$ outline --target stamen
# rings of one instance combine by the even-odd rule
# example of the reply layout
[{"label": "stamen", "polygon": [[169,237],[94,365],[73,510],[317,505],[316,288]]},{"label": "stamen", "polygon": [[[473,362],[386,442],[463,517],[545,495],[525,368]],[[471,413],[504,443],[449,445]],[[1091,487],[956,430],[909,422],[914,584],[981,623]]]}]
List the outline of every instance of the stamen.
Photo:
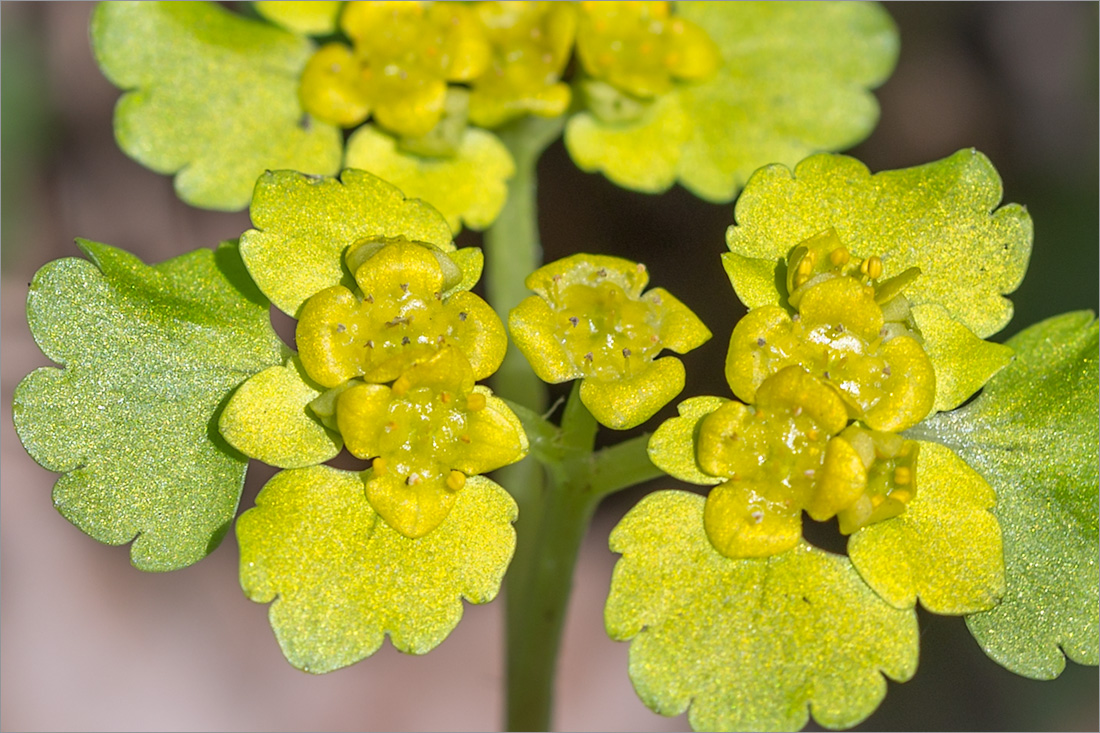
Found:
[{"label": "stamen", "polygon": [[466,481],[466,477],[462,472],[455,470],[451,470],[445,482],[448,489],[452,491],[460,491],[464,486]]}]

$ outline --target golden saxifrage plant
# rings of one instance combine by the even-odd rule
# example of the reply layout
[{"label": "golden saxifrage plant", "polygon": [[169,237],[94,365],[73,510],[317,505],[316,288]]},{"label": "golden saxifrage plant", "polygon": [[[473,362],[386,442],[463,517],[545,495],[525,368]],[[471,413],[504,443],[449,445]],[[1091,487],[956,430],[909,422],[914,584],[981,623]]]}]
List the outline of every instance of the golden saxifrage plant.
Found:
[{"label": "golden saxifrage plant", "polygon": [[[873,174],[856,159],[830,153],[868,134],[878,111],[868,91],[890,73],[898,47],[893,23],[878,5],[858,3],[256,3],[239,13],[208,3],[103,3],[94,14],[91,37],[101,68],[123,89],[114,121],[120,147],[153,170],[172,174],[185,202],[218,210],[248,207],[253,226],[236,240],[150,266],[106,244],[77,240],[85,255],[45,265],[29,288],[27,319],[43,352],[62,367],[35,370],[17,388],[12,412],[24,446],[41,465],[60,473],[53,499],[63,516],[103,543],[130,544],[133,565],[147,571],[177,570],[204,558],[234,525],[245,595],[269,606],[269,621],[289,663],[323,674],[372,656],[387,636],[401,652],[426,654],[448,636],[469,603],[492,602],[507,572],[508,727],[548,729],[557,649],[577,549],[598,502],[613,492],[665,475],[706,489],[653,491],[610,534],[617,561],[604,616],[610,637],[631,642],[629,675],[641,699],[658,714],[687,713],[696,730],[800,729],[811,717],[830,729],[856,725],[917,668],[917,608],[961,617],[990,658],[1021,675],[1050,679],[1070,660],[1098,663],[1097,324],[1091,313],[1065,313],[995,344],[1031,255],[1032,221],[1021,205],[1001,205],[1001,182],[988,158],[971,149],[925,165]],[[535,161],[559,133],[577,165],[636,191],[659,192],[678,182],[710,202],[736,202],[721,263],[747,314],[729,334],[725,396],[689,396],[654,431],[597,449],[597,432],[642,426],[685,390],[684,355],[713,337],[702,321],[639,262],[585,251],[543,265],[534,214]],[[280,469],[239,517],[241,486],[250,459]],[[846,554],[824,551],[803,538],[804,513],[846,537]],[[297,321],[293,349],[273,332],[270,305]],[[542,382],[575,384],[556,421]],[[453,244],[460,226],[485,230],[485,251]],[[361,471],[328,465],[344,449],[362,463]]]}]

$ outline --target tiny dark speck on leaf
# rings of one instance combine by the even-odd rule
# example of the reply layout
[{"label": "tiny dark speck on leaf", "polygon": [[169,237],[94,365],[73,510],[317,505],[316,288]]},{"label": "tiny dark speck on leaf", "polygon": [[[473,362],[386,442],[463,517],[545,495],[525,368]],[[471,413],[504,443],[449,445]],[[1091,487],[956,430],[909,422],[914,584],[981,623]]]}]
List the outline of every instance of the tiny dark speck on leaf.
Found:
[{"label": "tiny dark speck on leaf", "polygon": [[303,130],[308,131],[311,129],[312,123],[311,117],[308,113],[304,113],[301,117],[298,122],[298,126]]}]

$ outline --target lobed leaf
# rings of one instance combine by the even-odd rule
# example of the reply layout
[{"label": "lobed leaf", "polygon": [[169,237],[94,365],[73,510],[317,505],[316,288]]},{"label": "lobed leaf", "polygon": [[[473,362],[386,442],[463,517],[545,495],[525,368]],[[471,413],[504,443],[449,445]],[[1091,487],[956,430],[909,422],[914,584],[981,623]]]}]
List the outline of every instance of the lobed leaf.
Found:
[{"label": "lobed leaf", "polygon": [[929,304],[913,308],[911,313],[918,330],[923,336],[923,346],[935,370],[935,411],[953,410],[971,397],[995,374],[1006,366],[1012,360],[1012,349],[1004,345],[980,339],[958,321],[953,320],[942,306]]},{"label": "lobed leaf", "polygon": [[464,224],[476,230],[483,230],[494,222],[507,198],[509,180],[516,170],[513,158],[502,142],[491,132],[474,128],[467,129],[453,158],[432,158],[401,152],[395,139],[371,125],[363,125],[348,140],[345,167],[367,170],[399,187],[409,198],[423,199],[442,212],[454,234],[459,232]]},{"label": "lobed leaf", "polygon": [[1098,485],[1097,447],[1100,442],[1098,380],[1098,326],[1092,313],[1078,312],[1061,315],[1027,328],[1006,343],[1016,351],[1015,361],[994,377],[974,402],[954,412],[938,414],[920,426],[921,438],[945,443],[983,475],[998,493],[994,512],[1002,526],[1008,591],[999,607],[967,617],[967,625],[988,656],[1020,675],[1041,679],[1058,677],[1067,657],[1082,664],[1097,664],[1100,656],[1100,571],[1098,567]]},{"label": "lobed leaf", "polygon": [[[854,257],[881,256],[887,278],[915,265],[922,273],[904,292],[912,305],[939,304],[950,317],[983,338],[1000,330],[1012,317],[1012,304],[1002,296],[1015,290],[1025,273],[1031,249],[1032,223],[1022,206],[1012,204],[997,208],[1002,196],[1001,182],[988,158],[974,150],[962,150],[943,160],[908,169],[881,172],[873,175],[857,159],[836,155],[817,155],[800,162],[793,171],[781,165],[768,166],[755,174],[735,206],[736,223],[726,234],[730,250],[741,257],[724,261],[739,298],[750,308],[770,304],[782,305],[786,295],[777,286],[781,261],[802,241],[833,226]],[[769,261],[773,267],[746,266],[746,259]]]},{"label": "lobed leaf", "polygon": [[125,251],[85,240],[76,241],[91,261],[69,258],[49,263],[36,274],[28,297],[28,323],[43,353],[64,368],[41,368],[28,375],[15,391],[13,410],[16,428],[29,454],[45,468],[62,473],[53,490],[53,501],[61,514],[101,543],[119,545],[131,542],[132,564],[143,570],[172,570],[194,563],[216,547],[236,512],[247,462],[227,445],[216,429],[218,414],[230,393],[249,376],[282,361],[288,354],[269,324],[268,303],[249,280],[234,243],[225,243],[215,252],[202,249],[149,268]]},{"label": "lobed leaf", "polygon": [[314,48],[311,42],[277,27],[232,13],[212,2],[108,2],[99,4],[92,18],[91,37],[96,59],[107,78],[125,91],[115,110],[115,134],[120,147],[134,159],[158,173],[175,174],[175,189],[182,200],[197,207],[236,211],[248,205],[256,179],[266,170],[283,168],[318,174],[334,174],[340,166],[343,145],[339,129],[306,116],[298,101],[298,79]]},{"label": "lobed leaf", "polygon": [[420,200],[409,200],[394,186],[366,172],[348,169],[338,178],[309,176],[290,171],[267,172],[258,181],[250,213],[254,227],[241,236],[241,253],[250,273],[263,292],[285,313],[295,316],[306,299],[325,288],[340,284],[353,288],[355,284],[343,261],[347,248],[364,239],[382,239],[401,236],[409,240],[432,244],[446,251],[454,250],[451,231],[442,216],[430,206]]},{"label": "lobed leaf", "polygon": [[937,444],[923,443],[917,465],[917,494],[902,515],[866,526],[852,535],[848,543],[848,552],[852,563],[867,582],[885,601],[899,608],[913,607],[918,597],[925,608],[939,614],[965,614],[993,607],[1004,593],[1005,583],[1002,536],[997,520],[989,511],[995,501],[994,491],[985,480],[949,449]]},{"label": "lobed leaf", "polygon": [[660,714],[675,715],[689,708],[689,721],[695,730],[748,730],[799,729],[812,716],[826,727],[849,727],[874,711],[886,692],[885,675],[900,682],[911,678],[916,668],[919,640],[915,611],[892,608],[867,587],[846,559],[803,543],[789,551],[764,559],[736,560],[724,557],[709,543],[703,528],[704,497],[677,491],[661,491],[645,497],[611,534],[611,550],[624,554],[615,569],[605,615],[608,632],[614,639],[631,639],[630,676],[643,702]]},{"label": "lobed leaf", "polygon": [[367,502],[361,475],[321,466],[279,472],[261,491],[254,507],[240,517],[236,529],[241,550],[241,584],[249,598],[260,603],[272,602],[268,618],[289,663],[307,672],[324,673],[352,664],[378,651],[387,632],[397,650],[423,655],[443,641],[463,615],[462,599],[479,604],[493,600],[514,550],[516,505],[507,492],[483,476],[470,476],[443,524],[425,536],[414,540],[403,536],[382,521]]},{"label": "lobed leaf", "polygon": [[248,379],[232,395],[219,419],[219,429],[223,437],[235,448],[245,455],[282,468],[295,468],[318,464],[336,457],[343,446],[343,439],[337,432],[327,429],[309,409],[309,403],[321,396],[325,390],[308,377],[299,359],[295,355],[285,365],[270,367]]},{"label": "lobed leaf", "polygon": [[867,90],[882,83],[892,70],[898,53],[897,31],[887,12],[873,3],[678,2],[677,13],[704,28],[721,49],[722,65],[714,78],[698,84],[683,84],[655,101],[636,122],[604,122],[589,111],[572,116],[565,130],[565,142],[576,164],[585,171],[599,171],[624,188],[659,193],[679,181],[698,196],[714,202],[730,201],[755,169],[776,160],[792,164],[816,151],[845,148],[866,137],[878,119],[878,106]]}]

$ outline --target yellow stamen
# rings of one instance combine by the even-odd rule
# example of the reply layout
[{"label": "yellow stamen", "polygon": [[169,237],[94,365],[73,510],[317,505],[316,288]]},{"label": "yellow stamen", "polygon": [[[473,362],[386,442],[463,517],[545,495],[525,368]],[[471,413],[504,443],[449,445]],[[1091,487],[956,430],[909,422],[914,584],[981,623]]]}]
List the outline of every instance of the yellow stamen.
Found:
[{"label": "yellow stamen", "polygon": [[462,472],[455,470],[451,470],[445,482],[448,489],[452,491],[459,491],[464,487],[466,480],[466,476]]},{"label": "yellow stamen", "polygon": [[862,263],[860,269],[863,274],[872,279],[877,279],[882,276],[883,268],[882,260],[877,256],[871,256]]},{"label": "yellow stamen", "polygon": [[484,409],[486,405],[486,400],[483,394],[474,392],[468,395],[466,399],[466,406],[468,411],[475,412]]},{"label": "yellow stamen", "polygon": [[377,457],[372,461],[371,467],[376,477],[386,472],[387,464],[386,460],[381,457]]},{"label": "yellow stamen", "polygon": [[902,466],[895,469],[894,474],[894,482],[899,485],[908,485],[912,479],[910,468]]},{"label": "yellow stamen", "polygon": [[830,252],[829,259],[833,266],[840,267],[848,263],[850,259],[850,255],[848,251],[845,247],[840,247]]}]

